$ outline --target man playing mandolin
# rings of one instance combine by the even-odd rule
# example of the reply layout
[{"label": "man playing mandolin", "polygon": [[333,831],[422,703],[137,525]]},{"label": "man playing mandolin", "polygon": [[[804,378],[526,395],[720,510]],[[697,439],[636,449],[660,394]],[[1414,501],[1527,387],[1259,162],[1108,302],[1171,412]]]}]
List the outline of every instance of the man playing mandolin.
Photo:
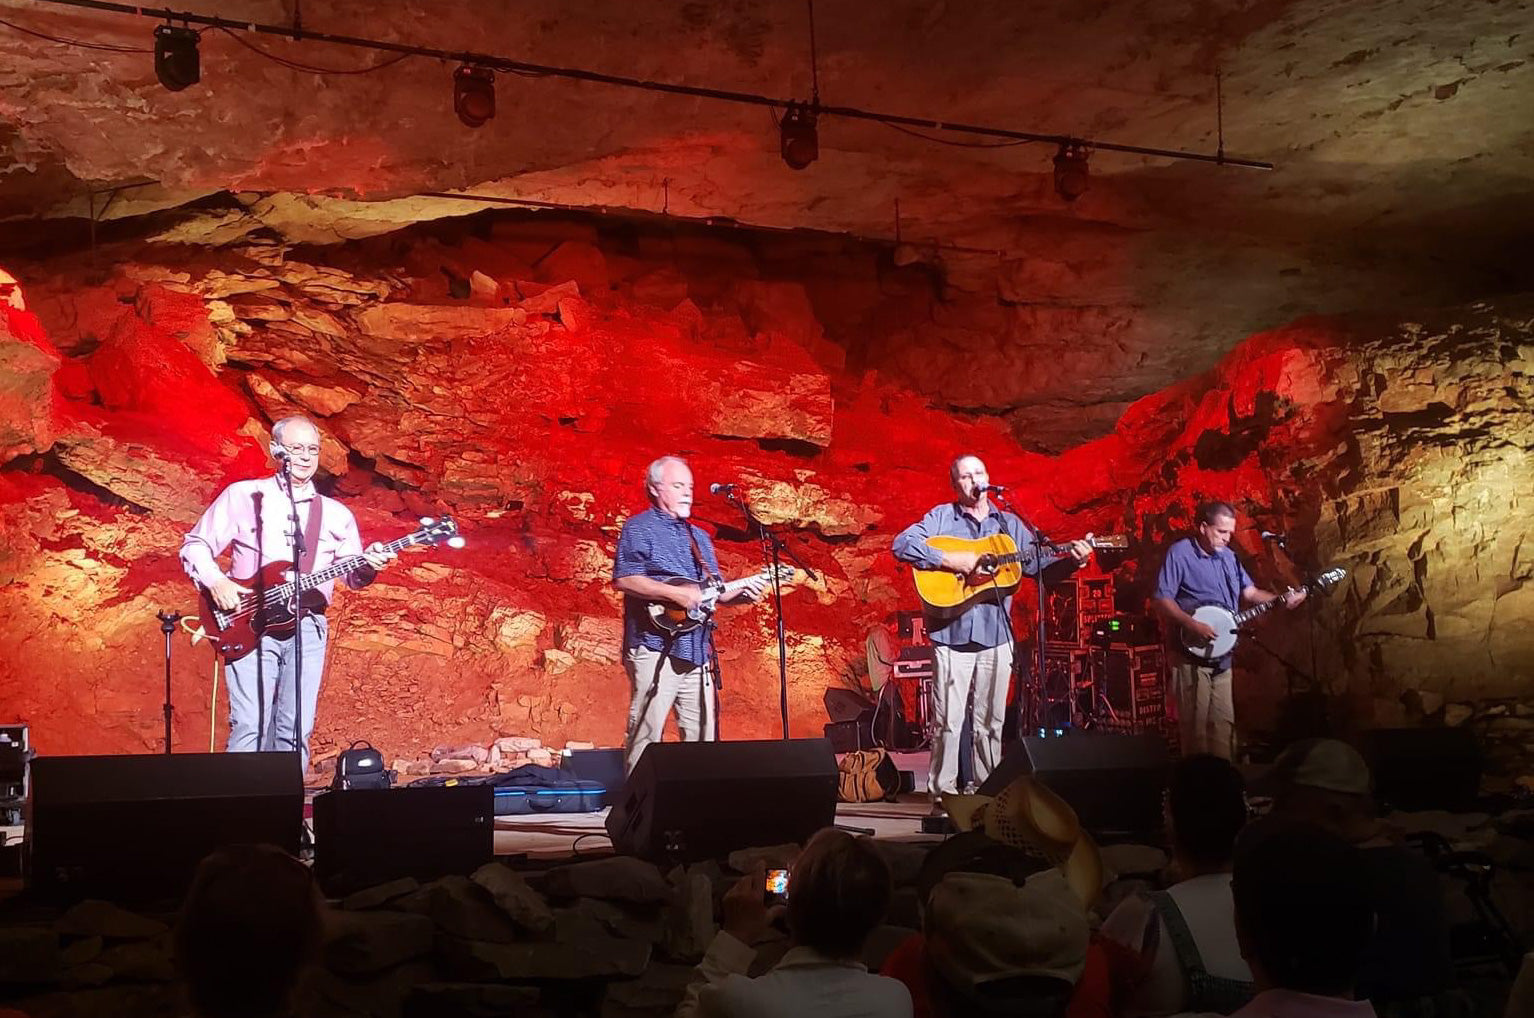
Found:
[{"label": "man playing mandolin", "polygon": [[[1306,590],[1293,590],[1281,595],[1259,589],[1229,546],[1236,527],[1236,511],[1228,502],[1210,501],[1197,507],[1195,534],[1172,543],[1165,556],[1150,605],[1176,632],[1180,627],[1193,641],[1212,642],[1219,636],[1214,627],[1190,614],[1203,605],[1217,604],[1234,613],[1244,605],[1265,604],[1281,597],[1285,608],[1293,608],[1305,600]],[[1178,710],[1182,754],[1210,753],[1228,760],[1234,757],[1234,712],[1230,653],[1205,661],[1191,656],[1174,641],[1172,679]]]},{"label": "man playing mandolin", "polygon": [[[232,611],[251,590],[220,569],[215,559],[232,546],[231,574],[251,578],[271,562],[291,562],[293,551],[292,504],[295,500],[304,535],[304,559],[300,572],[308,574],[349,556],[361,556],[366,563],[344,578],[353,590],[365,585],[397,555],[376,542],[364,551],[354,516],[344,505],[317,492],[312,480],[319,466],[320,434],[309,419],[293,415],[274,422],[270,448],[274,459],[289,464],[273,476],[231,484],[216,498],[185,538],[179,555],[189,576],[205,588],[216,607]],[[301,635],[292,631],[263,633],[253,652],[228,661],[226,672],[231,730],[226,749],[231,752],[299,750],[301,765],[307,769],[308,747],[325,659],[328,625],[324,614],[333,593],[333,580],[307,590],[303,596],[302,653],[303,664],[299,744],[295,746],[295,691],[294,646]]]},{"label": "man playing mandolin", "polygon": [[[682,741],[712,740],[717,724],[717,703],[707,665],[707,625],[673,633],[654,626],[647,606],[658,601],[691,612],[704,602],[703,582],[718,578],[719,569],[712,542],[707,532],[689,523],[693,498],[693,475],[684,460],[665,455],[648,465],[645,486],[652,507],[630,518],[623,526],[615,554],[613,586],[624,595],[624,664],[633,688],[626,743],[626,767],[631,772],[648,744],[660,740],[674,704]],[[755,575],[730,585],[736,589],[718,599],[721,604],[760,597],[768,580]],[[691,583],[667,582],[681,578]]]},{"label": "man playing mandolin", "polygon": [[[977,456],[965,454],[950,463],[950,479],[957,499],[937,506],[895,538],[892,550],[895,557],[921,570],[945,570],[963,577],[974,592],[955,612],[940,615],[928,610],[928,629],[934,648],[933,738],[928,787],[932,798],[957,791],[960,738],[972,687],[974,722],[974,778],[982,783],[1000,762],[1002,729],[1014,655],[1010,616],[1015,579],[1009,587],[993,583],[994,571],[984,569],[980,553],[970,550],[940,550],[928,542],[935,538],[958,538],[972,541],[1004,533],[1015,546],[1022,575],[1030,575],[1064,556],[1053,554],[1040,555],[1035,535],[1016,515],[993,508],[988,497],[989,479],[985,465]],[[1068,556],[1080,565],[1091,556],[1091,546],[1082,540],[1068,544]]]}]

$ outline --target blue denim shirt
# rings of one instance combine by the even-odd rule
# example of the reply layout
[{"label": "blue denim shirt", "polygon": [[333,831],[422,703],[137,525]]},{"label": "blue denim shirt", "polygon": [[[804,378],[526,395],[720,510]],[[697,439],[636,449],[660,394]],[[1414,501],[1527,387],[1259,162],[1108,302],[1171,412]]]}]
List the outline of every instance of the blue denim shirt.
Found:
[{"label": "blue denim shirt", "polygon": [[[1194,537],[1179,539],[1169,547],[1159,573],[1153,597],[1172,599],[1186,612],[1190,613],[1200,605],[1212,603],[1225,607],[1233,612],[1239,611],[1241,592],[1254,584],[1249,574],[1231,549],[1227,546],[1212,554],[1205,551]],[[1230,665],[1230,655],[1210,664],[1218,671],[1222,671]]]},{"label": "blue denim shirt", "polygon": [[[613,571],[613,579],[637,575],[659,580],[681,577],[702,580],[687,534],[688,526],[696,538],[699,550],[709,570],[718,574],[718,565],[713,543],[707,532],[682,520],[651,508],[632,517],[625,523],[618,540]],[[703,665],[706,660],[705,628],[675,637],[667,647],[666,635],[651,625],[643,598],[624,596],[624,650],[640,646],[676,657],[695,665]]]},{"label": "blue denim shirt", "polygon": [[[977,520],[956,501],[935,506],[921,520],[902,531],[894,540],[891,550],[895,557],[920,569],[941,569],[942,553],[926,545],[926,538],[937,536],[950,536],[973,539],[1006,533],[1013,539],[1023,557],[1020,561],[1024,574],[1031,577],[1038,569],[1058,560],[1060,555],[1047,555],[1040,561],[1034,532],[1015,515],[993,508],[984,521]],[[928,617],[929,635],[934,643],[952,647],[989,648],[1011,642],[1010,615],[1013,597],[1009,593],[998,602],[994,593],[989,600],[981,600],[960,615],[947,619]]]}]

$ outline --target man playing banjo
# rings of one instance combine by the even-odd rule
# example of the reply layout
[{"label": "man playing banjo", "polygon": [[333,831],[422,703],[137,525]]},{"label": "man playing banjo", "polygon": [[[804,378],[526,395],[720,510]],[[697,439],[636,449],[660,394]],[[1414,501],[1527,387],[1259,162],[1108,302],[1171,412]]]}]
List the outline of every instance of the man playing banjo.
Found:
[{"label": "man playing banjo", "polygon": [[[1223,636],[1213,626],[1192,616],[1201,605],[1218,605],[1235,614],[1244,606],[1266,603],[1282,597],[1285,608],[1293,608],[1305,600],[1306,590],[1292,590],[1282,595],[1259,589],[1229,546],[1236,526],[1236,511],[1228,502],[1210,501],[1197,507],[1195,535],[1176,541],[1167,551],[1151,601],[1151,608],[1176,631],[1179,627],[1190,639],[1208,644]],[[1234,713],[1230,651],[1207,661],[1191,655],[1174,639],[1172,678],[1178,711],[1182,754],[1211,753],[1228,760],[1234,757]]]}]

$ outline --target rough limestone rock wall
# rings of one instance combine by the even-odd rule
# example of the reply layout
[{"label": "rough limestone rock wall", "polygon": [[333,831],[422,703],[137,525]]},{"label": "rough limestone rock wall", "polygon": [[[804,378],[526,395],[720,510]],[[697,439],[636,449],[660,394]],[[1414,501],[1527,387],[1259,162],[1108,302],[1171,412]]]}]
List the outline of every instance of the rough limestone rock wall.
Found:
[{"label": "rough limestone rock wall", "polygon": [[[1529,496],[1529,308],[1464,308],[1413,322],[1313,321],[1251,338],[1211,371],[1131,405],[1111,435],[1052,458],[1025,451],[999,418],[960,419],[860,364],[859,352],[892,341],[943,346],[942,329],[914,336],[903,313],[922,278],[881,267],[872,253],[841,252],[842,274],[786,272],[797,253],[708,235],[646,233],[617,242],[581,225],[501,221],[454,235],[410,234],[330,248],[106,247],[97,258],[16,267],[29,310],[7,309],[1,406],[0,697],[46,752],[157,749],[164,664],[156,610],[194,605],[176,556],[181,534],[223,484],[263,472],[270,420],[295,411],[313,415],[324,431],[323,481],[354,510],[367,538],[404,534],[424,514],[458,517],[470,547],[409,553],[367,591],[339,595],[316,739],[319,757],[364,736],[398,757],[509,736],[619,743],[629,694],[618,659],[620,605],[606,583],[621,521],[644,506],[639,479],[648,460],[670,451],[690,458],[700,485],[736,479],[822,577],[787,594],[789,692],[794,735],[819,733],[825,688],[856,682],[866,632],[915,600],[887,550],[892,534],[946,494],[945,464],[957,450],[977,450],[1050,534],[1129,531],[1135,548],[1097,567],[1116,569],[1126,609],[1137,606],[1164,542],[1186,525],[1195,498],[1228,496],[1244,511],[1240,542],[1263,583],[1333,562],[1352,568],[1350,583],[1311,615],[1273,620],[1270,641],[1317,673],[1344,722],[1395,722],[1407,689],[1423,704],[1529,697],[1534,654],[1527,631],[1529,551],[1518,512]],[[720,628],[727,737],[777,735],[777,663],[770,610],[731,609]],[[223,705],[210,717],[211,657],[178,636],[172,677],[181,749],[223,744]],[[1282,668],[1243,656],[1242,720],[1271,726],[1289,686]],[[727,504],[701,496],[697,516],[716,532],[726,574],[754,569],[760,552]],[[1256,527],[1288,531],[1294,561],[1266,553]]]}]

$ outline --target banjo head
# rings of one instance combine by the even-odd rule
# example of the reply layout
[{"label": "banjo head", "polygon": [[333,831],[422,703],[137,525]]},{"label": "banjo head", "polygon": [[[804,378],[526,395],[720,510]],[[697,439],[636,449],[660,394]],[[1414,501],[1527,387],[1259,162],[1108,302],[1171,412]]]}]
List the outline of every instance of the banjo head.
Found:
[{"label": "banjo head", "polygon": [[1203,605],[1191,613],[1195,620],[1210,625],[1215,631],[1217,636],[1208,644],[1199,644],[1188,640],[1187,651],[1205,661],[1211,661],[1229,654],[1234,647],[1237,640],[1234,613],[1218,605]]}]

